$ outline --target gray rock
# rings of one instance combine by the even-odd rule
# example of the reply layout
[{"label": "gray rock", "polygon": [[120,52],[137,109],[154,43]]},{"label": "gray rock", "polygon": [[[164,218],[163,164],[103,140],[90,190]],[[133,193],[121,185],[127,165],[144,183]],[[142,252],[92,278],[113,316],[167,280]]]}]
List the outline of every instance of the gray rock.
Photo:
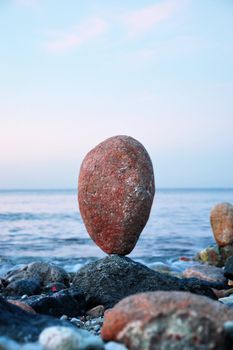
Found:
[{"label": "gray rock", "polygon": [[116,255],[112,255],[105,258],[89,264],[80,269],[76,274],[73,280],[73,286],[76,286],[82,289],[86,296],[87,307],[93,307],[101,304],[106,308],[110,308],[123,298],[130,295],[142,292],[163,290],[166,291],[190,291],[194,293],[208,296],[216,300],[215,294],[212,291],[208,283],[199,281],[196,279],[181,279],[154,271],[145,266],[126,257]]},{"label": "gray rock", "polygon": [[69,286],[69,276],[67,272],[62,268],[55,265],[42,262],[33,262],[19,269],[9,272],[5,277],[5,279],[8,284],[13,282],[17,280],[27,279],[31,279],[40,283],[40,285],[44,287],[51,283],[57,282],[62,283],[66,286]]},{"label": "gray rock", "polygon": [[49,316],[29,313],[14,305],[7,302],[2,298],[0,296],[0,336],[6,336],[16,341],[23,343],[32,342],[37,341],[39,335],[43,329],[52,326],[59,326],[74,327],[71,323],[64,321],[59,320]]},{"label": "gray rock", "polygon": [[27,304],[33,308],[36,312],[57,317],[63,316],[64,314],[70,317],[73,317],[84,314],[86,310],[86,305],[84,293],[77,288],[70,288],[68,289],[62,290],[58,292],[51,295],[42,295],[32,296],[23,300]]}]

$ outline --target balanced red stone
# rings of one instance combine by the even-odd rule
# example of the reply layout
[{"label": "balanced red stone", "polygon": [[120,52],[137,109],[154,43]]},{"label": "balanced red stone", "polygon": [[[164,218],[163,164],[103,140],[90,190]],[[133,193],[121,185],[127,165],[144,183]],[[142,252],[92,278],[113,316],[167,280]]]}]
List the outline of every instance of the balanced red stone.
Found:
[{"label": "balanced red stone", "polygon": [[83,161],[80,171],[78,187],[78,197],[80,212],[88,232],[91,237],[100,248],[106,253],[124,255],[129,254],[133,249],[149,217],[155,190],[153,168],[149,155],[143,145],[131,137],[127,136],[116,136],[108,139],[98,145],[87,154]]}]

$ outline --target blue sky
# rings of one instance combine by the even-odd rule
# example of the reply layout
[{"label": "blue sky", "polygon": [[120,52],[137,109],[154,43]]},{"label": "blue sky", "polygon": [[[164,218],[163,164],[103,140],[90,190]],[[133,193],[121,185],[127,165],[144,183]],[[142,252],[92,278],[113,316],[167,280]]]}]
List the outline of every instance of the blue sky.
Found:
[{"label": "blue sky", "polygon": [[153,162],[157,187],[233,187],[233,10],[233,2],[229,0],[164,0],[154,1],[52,0],[0,0],[0,150],[0,188],[75,188],[81,160],[89,150],[101,141],[113,135],[128,134],[145,144]]}]

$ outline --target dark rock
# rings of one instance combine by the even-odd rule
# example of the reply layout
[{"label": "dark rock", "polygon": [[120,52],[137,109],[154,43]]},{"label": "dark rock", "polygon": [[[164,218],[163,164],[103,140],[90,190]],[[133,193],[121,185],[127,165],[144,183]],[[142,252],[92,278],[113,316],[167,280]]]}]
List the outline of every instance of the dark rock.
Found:
[{"label": "dark rock", "polygon": [[73,327],[69,322],[61,321],[49,316],[45,315],[41,315],[29,313],[14,305],[9,303],[0,297],[0,336],[6,336],[14,340],[24,343],[24,342],[37,341],[39,335],[43,329],[52,326],[60,326]]},{"label": "dark rock", "polygon": [[101,333],[104,340],[113,340],[122,342],[131,350],[150,350],[154,349],[159,350],[169,349],[180,350],[215,350],[224,349],[225,342],[224,335],[224,323],[233,319],[233,310],[220,303],[205,297],[183,292],[150,292],[148,293],[142,293],[125,298],[112,309],[105,313],[105,318],[103,327]]},{"label": "dark rock", "polygon": [[141,143],[131,137],[120,135],[108,139],[98,145],[87,154],[82,164],[80,171],[78,187],[78,197],[80,212],[88,232],[97,245],[104,251],[109,254],[116,254],[125,255],[130,253],[134,247],[149,217],[155,190],[153,168],[150,158],[146,150]]},{"label": "dark rock", "polygon": [[85,296],[79,289],[75,288],[69,288],[71,289],[66,289],[47,296],[42,295],[29,297],[23,300],[26,304],[32,307],[37,313],[49,315],[56,317],[61,317],[62,315],[66,315],[69,317],[74,317],[84,315],[86,308]]},{"label": "dark rock", "polygon": [[224,276],[228,279],[233,280],[233,256],[231,257],[229,257],[226,262],[226,264],[224,270]]},{"label": "dark rock", "polygon": [[83,290],[86,296],[86,300],[89,308],[102,304],[106,308],[110,308],[123,298],[132,294],[149,291],[155,291],[159,290],[170,291],[175,290],[190,291],[197,294],[206,295],[216,300],[216,297],[210,287],[212,285],[208,282],[202,281],[195,279],[181,279],[154,271],[145,266],[126,257],[116,255],[112,255],[98,261],[89,264],[80,269],[77,273],[73,281],[73,285]]},{"label": "dark rock", "polygon": [[19,279],[21,280],[16,280],[8,284],[4,291],[6,295],[16,296],[20,296],[25,295],[25,294],[29,296],[34,295],[40,293],[40,285],[38,281],[39,280],[27,279]]},{"label": "dark rock", "polygon": [[225,345],[224,350],[232,350],[233,338],[233,321],[228,321],[224,323],[224,331],[225,341]]},{"label": "dark rock", "polygon": [[62,283],[66,286],[69,286],[69,276],[67,272],[62,268],[55,265],[42,262],[33,262],[17,270],[13,270],[6,275],[5,278],[8,284],[13,282],[17,280],[26,279],[31,279],[39,282],[41,286],[45,286],[51,283],[57,282]]}]

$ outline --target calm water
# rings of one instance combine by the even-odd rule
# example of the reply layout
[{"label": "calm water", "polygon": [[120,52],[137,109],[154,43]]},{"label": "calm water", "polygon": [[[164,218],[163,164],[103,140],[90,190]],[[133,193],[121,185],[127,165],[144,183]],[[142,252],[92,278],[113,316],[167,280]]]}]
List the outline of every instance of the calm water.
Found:
[{"label": "calm water", "polygon": [[[83,264],[94,259],[105,256],[89,237],[82,222],[78,209],[76,191],[71,190],[67,191],[38,191],[0,191],[0,275],[14,266],[36,260],[52,261],[64,267],[70,271],[75,271]],[[204,247],[213,242],[209,219],[210,210],[217,202],[233,202],[233,190],[157,190],[150,218],[137,244],[130,257],[149,265],[159,261],[164,262],[172,262],[184,255],[190,257]]]}]

